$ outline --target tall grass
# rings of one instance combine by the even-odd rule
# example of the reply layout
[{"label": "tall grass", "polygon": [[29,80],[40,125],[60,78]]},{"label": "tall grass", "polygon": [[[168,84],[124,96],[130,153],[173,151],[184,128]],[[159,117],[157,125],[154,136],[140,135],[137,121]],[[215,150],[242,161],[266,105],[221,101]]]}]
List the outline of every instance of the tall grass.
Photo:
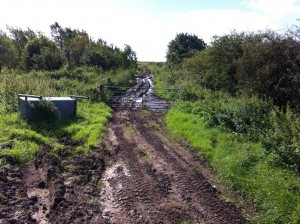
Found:
[{"label": "tall grass", "polygon": [[85,68],[78,68],[71,70],[63,69],[51,72],[36,71],[32,71],[28,73],[14,71],[3,70],[0,76],[0,112],[17,112],[17,94],[22,93],[46,96],[57,96],[80,95],[84,95],[89,96],[91,100],[96,102],[102,99],[99,88],[100,84],[107,84],[109,78],[113,85],[128,85],[131,83],[133,75],[137,72],[134,70],[119,70],[104,72],[101,69],[92,67],[87,67]]},{"label": "tall grass", "polygon": [[[13,147],[0,150],[0,155],[9,155],[15,163],[22,164],[30,162],[38,151],[43,147],[49,147],[58,150],[64,150],[61,139],[69,138],[77,143],[73,153],[87,153],[92,149],[99,146],[106,124],[110,118],[111,114],[111,109],[102,102],[99,87],[100,84],[105,84],[109,78],[114,85],[128,85],[136,71],[134,70],[122,70],[103,72],[101,69],[90,67],[78,68],[71,70],[63,69],[51,72],[33,71],[26,73],[14,70],[10,71],[4,69],[0,75],[0,146],[11,142]],[[42,119],[36,120],[37,121],[22,119],[18,113],[17,93],[23,93],[36,95],[51,96],[85,95],[90,97],[89,101],[78,100],[77,117],[70,119],[57,119],[50,122]],[[3,157],[0,162],[3,164]]]},{"label": "tall grass", "polygon": [[173,135],[180,139],[183,138],[190,143],[210,160],[212,165],[219,175],[222,182],[244,202],[254,204],[258,216],[252,217],[253,223],[300,223],[300,175],[296,172],[270,164],[270,157],[265,155],[264,149],[260,141],[251,141],[245,134],[235,133],[229,129],[221,126],[210,126],[202,113],[196,114],[181,110],[180,106],[175,106],[167,113],[166,120],[169,129]]}]

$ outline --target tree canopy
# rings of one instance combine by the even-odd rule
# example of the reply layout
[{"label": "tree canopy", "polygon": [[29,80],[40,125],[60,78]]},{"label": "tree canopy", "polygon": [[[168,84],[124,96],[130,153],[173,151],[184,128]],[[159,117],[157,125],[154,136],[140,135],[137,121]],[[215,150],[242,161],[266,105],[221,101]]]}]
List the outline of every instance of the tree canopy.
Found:
[{"label": "tree canopy", "polygon": [[252,96],[257,95],[263,98],[271,99],[277,105],[281,107],[290,106],[296,111],[300,111],[300,54],[299,27],[292,32],[281,34],[271,31],[267,31],[255,33],[233,33],[221,36],[215,36],[209,48],[196,54],[192,57],[184,60],[182,67],[192,73],[197,75],[201,80],[202,85],[210,89],[227,91],[233,95],[244,94]]},{"label": "tree canopy", "polygon": [[83,66],[95,66],[104,70],[123,68],[133,68],[137,67],[137,59],[136,54],[129,45],[125,45],[124,49],[121,49],[111,44],[109,46],[106,41],[99,39],[95,41],[90,37],[86,31],[61,26],[56,22],[50,26],[52,39],[39,32],[35,32],[28,28],[25,30],[18,28],[7,26],[7,30],[9,31],[9,36],[4,32],[0,31],[0,69],[5,66],[9,68],[16,68],[28,70],[34,69],[37,70],[54,70],[66,66],[72,68]]},{"label": "tree canopy", "polygon": [[4,33],[0,31],[0,73],[3,66],[7,66],[8,68],[15,67],[17,63],[17,50],[14,45],[11,39],[4,34]]},{"label": "tree canopy", "polygon": [[196,52],[204,50],[207,48],[207,44],[201,39],[199,39],[196,35],[192,34],[184,33],[180,33],[176,35],[175,39],[171,40],[168,46],[167,55],[166,54],[167,60],[168,62],[175,63],[180,63],[182,62],[184,58],[188,58],[193,56]]}]

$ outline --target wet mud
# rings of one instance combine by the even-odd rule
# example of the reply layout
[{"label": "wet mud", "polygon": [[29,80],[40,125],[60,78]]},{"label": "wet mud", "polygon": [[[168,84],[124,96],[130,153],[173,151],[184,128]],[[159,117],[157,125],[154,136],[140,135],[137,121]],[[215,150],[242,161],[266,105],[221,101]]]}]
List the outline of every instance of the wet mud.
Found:
[{"label": "wet mud", "polygon": [[104,173],[105,181],[102,189],[109,197],[103,198],[104,214],[110,223],[179,223],[183,222],[194,223],[247,223],[247,221],[242,217],[238,208],[233,204],[220,200],[220,192],[206,179],[212,174],[208,163],[201,157],[183,147],[167,135],[163,128],[164,124],[161,115],[154,115],[148,112],[128,111],[119,111],[115,113],[110,126],[110,135],[107,136],[106,143],[106,147],[111,151],[112,159],[112,165],[107,167]]},{"label": "wet mud", "polygon": [[146,109],[157,112],[162,112],[166,111],[170,108],[170,104],[166,101],[158,97],[154,92],[153,75],[150,70],[146,70],[146,72],[141,74],[135,75],[134,81],[134,85],[131,87],[125,87],[125,91],[120,91],[120,88],[122,89],[122,87],[115,87],[110,88],[113,95],[109,99],[108,103],[112,108],[117,109],[129,109],[133,110]]},{"label": "wet mud", "polygon": [[[64,145],[64,149],[54,153],[51,148],[44,147],[40,150],[32,164],[25,167],[17,167],[9,157],[5,158],[8,164],[0,169],[0,223],[82,223],[120,223],[124,224],[141,223],[229,223],[247,223],[246,219],[241,215],[241,209],[232,203],[221,200],[220,186],[219,186],[208,162],[191,148],[181,145],[169,136],[164,123],[162,112],[169,108],[169,104],[152,94],[153,84],[151,78],[151,71],[136,77],[136,84],[123,94],[111,99],[111,106],[118,110],[114,112],[102,145],[93,149],[86,155],[77,156],[73,154],[75,147],[84,143],[74,141],[68,138],[61,138],[60,143]],[[0,145],[0,148],[12,148],[12,143]],[[137,110],[148,107],[151,111]]]},{"label": "wet mud", "polygon": [[130,111],[123,110],[115,112],[107,130],[107,134],[101,147],[92,150],[88,155],[76,156],[72,154],[73,147],[81,143],[72,141],[68,139],[62,139],[65,149],[55,153],[49,148],[43,148],[38,154],[33,164],[21,168],[11,164],[0,170],[0,223],[123,223],[244,223],[248,222],[241,216],[241,210],[233,204],[220,199],[221,194],[211,181],[214,177],[209,165],[205,159],[180,144],[171,138],[164,129],[164,122],[161,114],[145,111]]}]

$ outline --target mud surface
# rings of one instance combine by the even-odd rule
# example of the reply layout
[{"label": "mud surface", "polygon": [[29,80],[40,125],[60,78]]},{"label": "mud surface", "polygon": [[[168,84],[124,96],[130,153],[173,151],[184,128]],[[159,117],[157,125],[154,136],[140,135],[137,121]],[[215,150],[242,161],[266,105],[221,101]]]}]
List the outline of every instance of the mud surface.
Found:
[{"label": "mud surface", "polygon": [[65,145],[65,149],[54,156],[54,152],[51,149],[45,148],[40,151],[35,159],[34,164],[23,168],[19,168],[15,165],[8,165],[0,171],[0,223],[93,223],[107,223],[102,216],[101,197],[101,178],[105,168],[105,149],[96,149],[87,156],[72,156],[73,147],[78,144],[67,139],[61,140]]},{"label": "mud surface", "polygon": [[30,204],[32,204],[32,200],[27,196],[27,192],[26,187],[22,179],[23,173],[20,168],[8,165],[0,170],[0,224],[17,223],[36,223],[32,216],[30,208]]},{"label": "mud surface", "polygon": [[234,204],[220,200],[220,194],[210,181],[214,177],[207,162],[194,152],[180,145],[166,134],[162,115],[147,111],[121,111],[113,112],[114,114],[102,146],[92,150],[89,155],[79,156],[72,155],[72,149],[81,142],[74,142],[69,139],[61,139],[66,148],[57,154],[48,148],[44,148],[40,151],[32,165],[22,168],[13,165],[9,165],[0,170],[0,223],[215,223],[247,223]]},{"label": "mud surface", "polygon": [[154,115],[144,111],[139,112],[135,111],[119,111],[114,114],[106,141],[106,147],[111,151],[112,157],[112,161],[111,166],[106,168],[103,176],[102,197],[103,207],[102,214],[110,223],[179,223],[184,221],[194,223],[247,223],[241,216],[235,205],[221,201],[217,190],[210,184],[206,178],[210,176],[209,166],[205,160],[194,153],[181,146],[168,136],[163,128],[164,124],[160,115]]}]

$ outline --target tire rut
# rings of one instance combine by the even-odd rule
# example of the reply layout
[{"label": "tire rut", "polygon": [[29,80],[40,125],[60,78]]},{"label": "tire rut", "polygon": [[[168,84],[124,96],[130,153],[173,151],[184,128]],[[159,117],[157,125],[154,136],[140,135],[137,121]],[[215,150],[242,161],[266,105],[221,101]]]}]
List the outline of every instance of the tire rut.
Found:
[{"label": "tire rut", "polygon": [[219,200],[220,192],[210,184],[210,174],[206,169],[207,163],[202,157],[182,146],[168,136],[163,128],[164,124],[161,115],[143,111],[116,111],[113,115],[108,131],[102,146],[92,150],[86,155],[77,156],[72,154],[74,147],[81,144],[66,138],[61,140],[65,147],[61,151],[54,153],[52,149],[45,147],[41,149],[32,165],[21,169],[11,163],[0,171],[0,223],[126,223],[214,223],[247,223],[235,205]]},{"label": "tire rut", "polygon": [[[111,223],[179,223],[185,221],[190,221],[196,223],[244,223],[248,222],[241,216],[235,205],[221,201],[219,198],[219,193],[201,173],[201,165],[196,164],[202,161],[195,159],[197,156],[182,147],[165,134],[161,129],[162,121],[151,115],[146,115],[141,112],[135,111],[117,111],[114,114],[110,127],[110,136],[114,136],[113,141],[108,137],[106,141],[107,146],[112,150],[112,163],[119,164],[117,168],[114,165],[106,170],[108,171],[113,168],[115,175],[110,176],[109,185],[105,184],[103,190],[109,189],[114,202],[114,210],[108,218]],[[148,127],[151,122],[153,127]],[[109,210],[109,206],[103,209]],[[126,170],[127,176],[123,171]]]}]

